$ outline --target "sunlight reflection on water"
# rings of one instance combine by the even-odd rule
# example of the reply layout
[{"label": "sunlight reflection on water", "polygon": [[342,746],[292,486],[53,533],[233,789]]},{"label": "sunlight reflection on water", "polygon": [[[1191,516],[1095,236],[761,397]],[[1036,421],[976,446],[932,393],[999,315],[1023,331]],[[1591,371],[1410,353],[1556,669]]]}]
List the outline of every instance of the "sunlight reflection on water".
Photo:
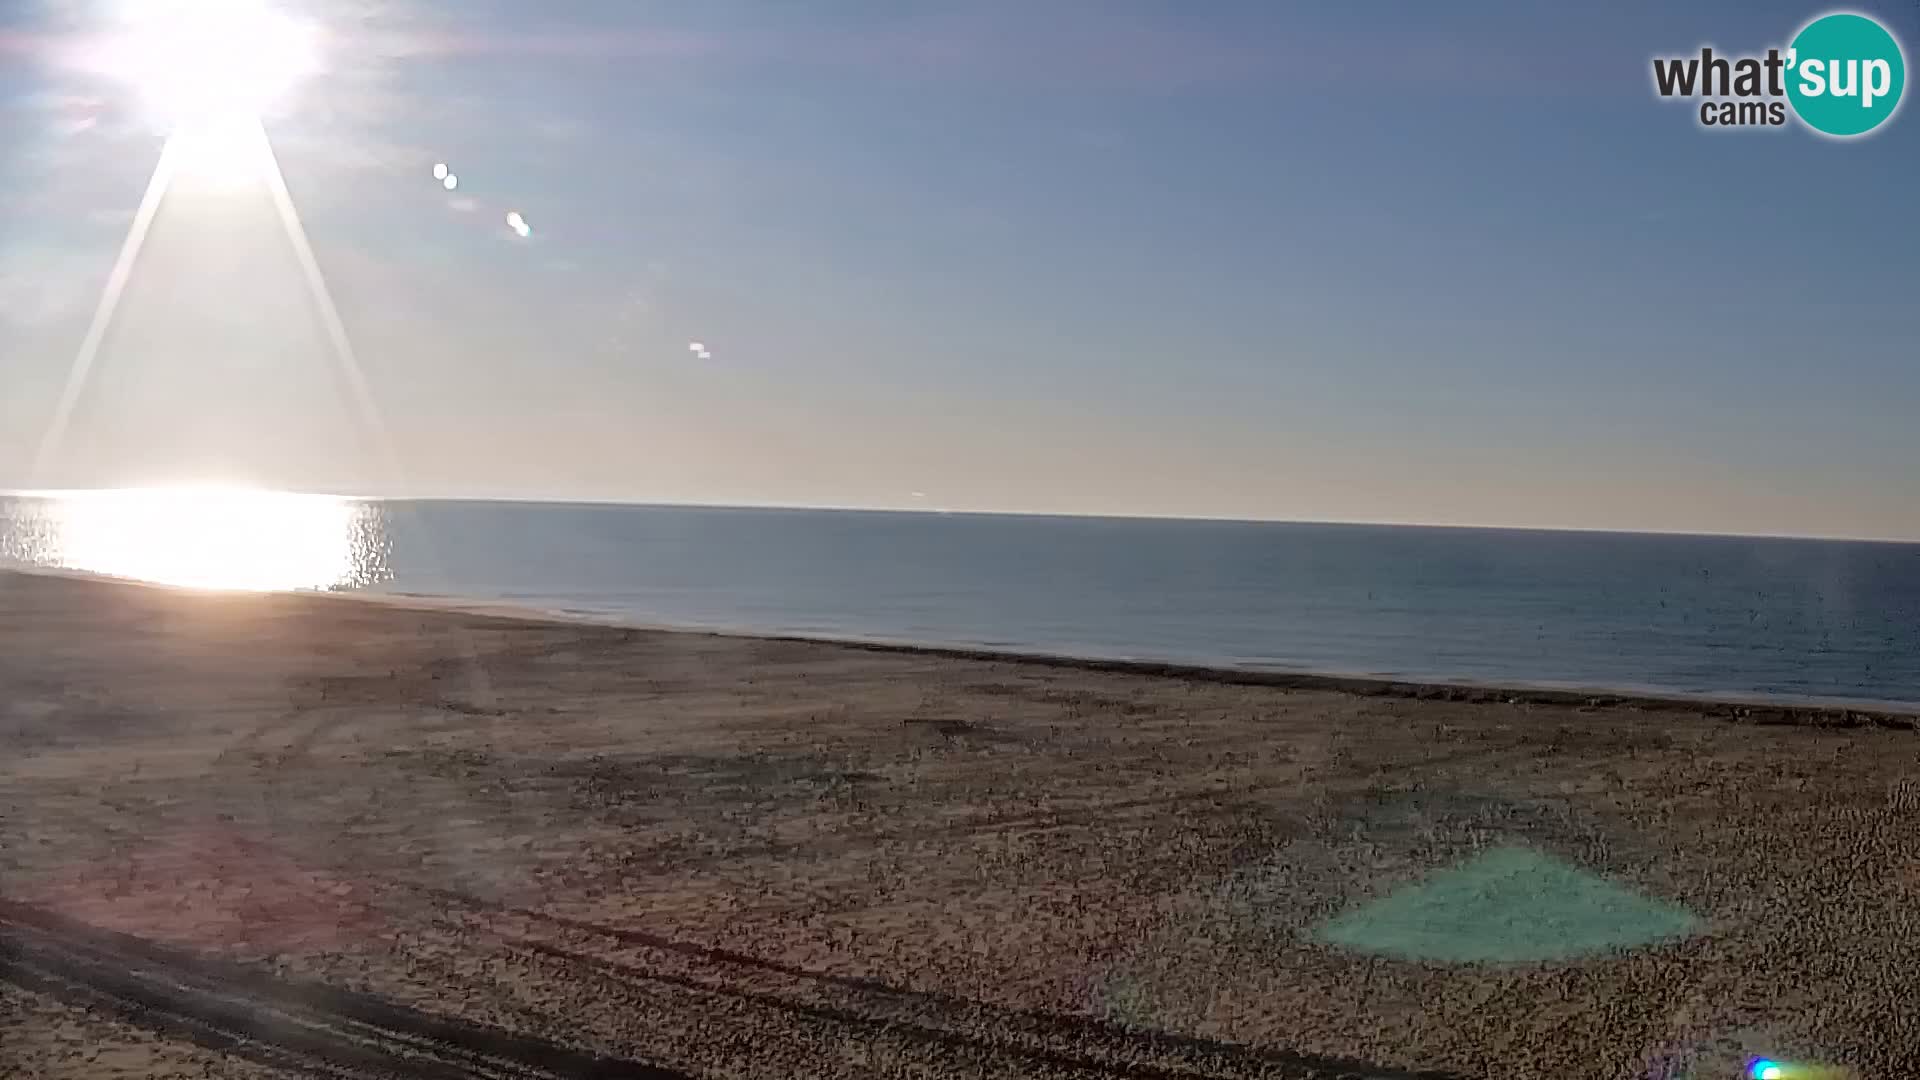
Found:
[{"label": "sunlight reflection on water", "polygon": [[386,580],[389,543],[382,515],[375,504],[341,497],[232,489],[130,489],[44,493],[0,499],[0,561],[50,569],[72,570],[194,588],[249,591],[352,588]]}]

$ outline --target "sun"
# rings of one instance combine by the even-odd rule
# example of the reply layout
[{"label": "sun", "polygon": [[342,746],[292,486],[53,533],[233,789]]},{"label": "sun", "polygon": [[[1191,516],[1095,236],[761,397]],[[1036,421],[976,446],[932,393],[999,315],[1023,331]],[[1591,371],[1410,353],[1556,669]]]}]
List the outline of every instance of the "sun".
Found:
[{"label": "sun", "polygon": [[321,68],[321,42],[316,26],[276,7],[270,0],[121,0],[118,15],[91,58],[95,69],[131,86],[141,105],[175,142],[179,166],[184,170],[234,178],[257,170],[262,118],[285,98],[295,85]]}]

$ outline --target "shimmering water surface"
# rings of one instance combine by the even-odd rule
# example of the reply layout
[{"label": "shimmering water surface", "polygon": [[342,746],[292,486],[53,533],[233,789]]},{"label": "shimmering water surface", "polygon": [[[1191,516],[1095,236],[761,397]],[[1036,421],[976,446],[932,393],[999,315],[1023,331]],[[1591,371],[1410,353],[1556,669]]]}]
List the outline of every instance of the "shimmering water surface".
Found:
[{"label": "shimmering water surface", "polygon": [[373,501],[272,493],[164,491],[0,498],[0,559],[212,589],[345,589],[444,595],[660,623],[1410,677],[1920,702],[1920,545],[1794,540],[1363,526],[432,501]]},{"label": "shimmering water surface", "polygon": [[247,590],[334,589],[366,586],[384,579],[385,513],[378,503],[320,495],[224,490],[129,490],[62,493],[47,497],[0,497],[0,559],[18,564],[80,571],[197,588]]}]

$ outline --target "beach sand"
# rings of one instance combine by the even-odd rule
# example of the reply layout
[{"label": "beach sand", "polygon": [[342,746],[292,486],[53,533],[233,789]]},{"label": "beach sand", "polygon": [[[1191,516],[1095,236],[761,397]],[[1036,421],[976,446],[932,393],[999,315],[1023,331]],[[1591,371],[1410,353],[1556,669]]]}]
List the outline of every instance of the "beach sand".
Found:
[{"label": "beach sand", "polygon": [[[1295,680],[1245,680],[848,645],[636,630],[312,596],[213,595],[43,576],[0,575],[0,1076],[175,1076],[1624,1077],[1732,1076],[1754,1054],[1847,1063],[1862,1077],[1920,1076],[1920,1023],[1908,1008],[1919,980],[1920,739],[1902,717]],[[1326,922],[1459,868],[1518,851],[1693,921],[1670,937],[1541,960],[1421,958],[1330,941]],[[1527,915],[1489,895],[1477,917],[1528,938]]]}]

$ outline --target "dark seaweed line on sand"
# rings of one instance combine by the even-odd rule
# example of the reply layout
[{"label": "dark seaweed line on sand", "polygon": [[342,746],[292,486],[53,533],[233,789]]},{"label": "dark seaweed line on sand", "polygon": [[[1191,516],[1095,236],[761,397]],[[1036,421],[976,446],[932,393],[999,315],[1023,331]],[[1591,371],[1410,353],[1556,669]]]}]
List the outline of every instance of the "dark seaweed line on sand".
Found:
[{"label": "dark seaweed line on sand", "polygon": [[[1278,671],[1137,659],[1113,659],[1065,654],[824,636],[644,626],[489,608],[464,608],[455,604],[443,607],[422,607],[407,610],[543,629],[564,626],[604,631],[628,642],[650,637],[688,637],[835,647],[862,652],[1151,677],[1210,684],[1341,693],[1357,696],[1445,702],[1634,709],[1657,712],[1682,712],[1751,724],[1845,728],[1872,727],[1920,732],[1920,703],[1808,701],[1762,695],[1712,694],[1691,695],[1494,683],[1425,681],[1320,672]],[[297,594],[306,600],[355,602],[361,598],[353,594]]]},{"label": "dark seaweed line on sand", "polygon": [[77,1005],[102,1009],[135,1026],[271,1066],[323,1077],[413,1077],[437,1080],[476,1078],[521,1078],[533,1080],[692,1080],[687,1074],[642,1063],[610,1058],[496,1028],[440,1017],[368,995],[320,985],[292,983],[113,932],[90,927],[0,899],[0,980]]},{"label": "dark seaweed line on sand", "polygon": [[[1491,683],[1418,681],[1343,674],[1265,670],[1149,660],[1112,659],[1065,654],[787,634],[735,632],[688,628],[639,627],[526,613],[452,606],[408,609],[421,613],[468,618],[529,628],[572,627],[615,635],[625,643],[651,638],[699,638],[821,646],[871,653],[1159,678],[1196,683],[1338,693],[1361,697],[1490,704],[1497,703],[1680,712],[1749,724],[1845,728],[1872,727],[1920,732],[1920,704],[1811,702],[1758,695],[1684,695]],[[356,596],[331,594],[313,599],[356,601]]]},{"label": "dark seaweed line on sand", "polygon": [[[570,618],[560,613],[462,601],[456,597],[402,595],[417,602],[411,605],[389,596],[349,592],[288,592],[264,594],[278,601],[314,604],[348,603],[449,619],[481,620],[497,624],[549,630],[559,627],[598,631],[623,642],[662,637],[700,638],[828,646],[867,652],[1154,677],[1201,683],[1343,693],[1357,696],[1472,703],[1501,703],[1682,712],[1753,724],[1849,728],[1868,727],[1920,731],[1920,703],[1811,701],[1755,695],[1691,695],[1545,687],[1522,684],[1417,681],[1345,674],[1265,670],[1148,660],[1109,659],[1052,653],[823,636],[636,625],[607,619]],[[179,590],[147,583],[86,574],[0,567],[0,582],[37,587]]]},{"label": "dark seaweed line on sand", "polygon": [[[540,613],[454,606],[410,609],[542,629],[565,626],[604,631],[628,642],[650,637],[687,637],[834,647],[863,652],[1160,678],[1199,683],[1341,693],[1357,696],[1468,703],[1498,703],[1683,712],[1752,724],[1847,728],[1868,727],[1920,731],[1920,703],[1808,701],[1764,695],[1712,694],[1691,695],[1494,683],[1425,681],[1320,672],[1280,671],[1139,659],[1114,659],[1066,654],[828,636],[627,625],[609,621],[574,619]],[[313,599],[355,601],[353,594],[327,594]]]},{"label": "dark seaweed line on sand", "polygon": [[752,640],[833,645],[854,650],[1172,679],[1190,682],[1343,693],[1355,696],[1488,704],[1498,703],[1683,712],[1754,724],[1831,727],[1874,727],[1920,732],[1920,703],[1908,709],[1872,704],[1818,704],[1756,698],[1668,695],[1497,684],[1428,682],[1319,673],[1270,671],[1144,660],[1106,659],[1053,654],[787,636],[739,635]]}]

